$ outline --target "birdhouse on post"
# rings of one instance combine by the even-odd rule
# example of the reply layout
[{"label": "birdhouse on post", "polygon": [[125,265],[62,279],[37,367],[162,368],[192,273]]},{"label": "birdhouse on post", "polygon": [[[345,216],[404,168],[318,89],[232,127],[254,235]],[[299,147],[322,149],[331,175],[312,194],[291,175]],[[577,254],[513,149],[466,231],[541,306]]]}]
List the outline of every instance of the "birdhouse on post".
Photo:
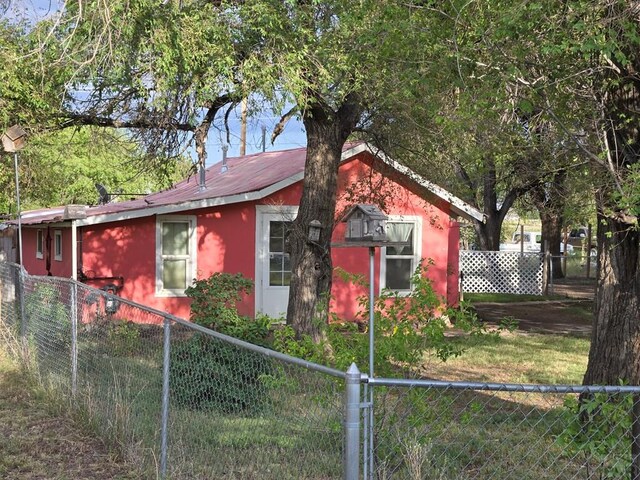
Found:
[{"label": "birdhouse on post", "polygon": [[20,150],[24,147],[24,143],[26,132],[23,128],[18,125],[13,125],[6,130],[2,135],[1,138],[4,151],[8,153],[14,153]]},{"label": "birdhouse on post", "polygon": [[347,225],[345,236],[345,240],[351,242],[384,242],[386,239],[386,221],[388,217],[375,205],[362,204],[358,204],[353,206],[345,216],[343,220]]}]

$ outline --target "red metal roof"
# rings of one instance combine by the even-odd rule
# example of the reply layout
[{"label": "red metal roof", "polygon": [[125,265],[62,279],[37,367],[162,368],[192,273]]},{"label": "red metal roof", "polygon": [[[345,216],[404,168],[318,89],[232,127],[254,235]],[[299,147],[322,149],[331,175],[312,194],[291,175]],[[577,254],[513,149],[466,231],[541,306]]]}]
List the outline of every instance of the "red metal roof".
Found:
[{"label": "red metal roof", "polygon": [[[120,219],[141,217],[159,213],[177,212],[210,206],[221,203],[232,203],[261,198],[269,192],[269,187],[282,188],[302,178],[306,155],[306,147],[288,150],[259,153],[227,159],[227,169],[223,171],[221,162],[206,169],[205,180],[205,188],[200,189],[198,173],[163,191],[153,193],[138,199],[95,206],[86,208],[86,218],[77,220],[79,225],[112,221]],[[483,214],[434,184],[412,172],[407,168],[381,154],[371,152],[364,142],[349,142],[343,146],[343,159],[350,158],[362,151],[368,151],[378,156],[386,163],[426,188],[438,197],[449,203],[456,214],[482,219]],[[23,212],[21,218],[23,225],[64,221],[64,207],[52,208]]]},{"label": "red metal roof", "polygon": [[[153,193],[138,199],[95,206],[86,208],[87,217],[122,213],[162,206],[177,205],[188,202],[226,197],[259,191],[303,172],[306,154],[306,148],[259,153],[236,157],[227,158],[227,170],[223,173],[221,162],[206,169],[204,190],[200,188],[198,174],[192,176],[163,191]],[[64,207],[52,208],[22,212],[22,224],[35,224],[63,220]],[[352,148],[356,143],[345,144],[344,150]]]}]

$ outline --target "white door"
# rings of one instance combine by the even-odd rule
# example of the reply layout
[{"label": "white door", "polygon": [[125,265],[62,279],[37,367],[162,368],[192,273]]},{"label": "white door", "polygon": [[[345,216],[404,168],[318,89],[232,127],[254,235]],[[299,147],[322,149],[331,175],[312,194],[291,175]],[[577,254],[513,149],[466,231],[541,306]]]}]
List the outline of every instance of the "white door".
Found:
[{"label": "white door", "polygon": [[277,319],[286,316],[291,270],[289,254],[284,251],[287,232],[295,214],[291,209],[275,213],[271,208],[265,211],[258,210],[257,221],[256,291],[256,310]]}]

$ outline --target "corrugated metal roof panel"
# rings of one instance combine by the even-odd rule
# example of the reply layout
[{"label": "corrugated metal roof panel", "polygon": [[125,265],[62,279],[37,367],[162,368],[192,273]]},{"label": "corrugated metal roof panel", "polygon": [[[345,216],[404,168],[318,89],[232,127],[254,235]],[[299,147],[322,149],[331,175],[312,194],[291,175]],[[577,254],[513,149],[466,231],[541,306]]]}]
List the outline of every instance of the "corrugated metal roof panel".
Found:
[{"label": "corrugated metal roof panel", "polygon": [[[223,171],[219,162],[205,170],[205,188],[201,190],[198,179],[199,175],[194,175],[163,191],[157,192],[138,199],[89,207],[86,211],[86,219],[77,220],[79,225],[85,225],[171,212],[207,207],[219,204],[237,202],[260,198],[301,178],[304,171],[306,148],[299,148],[289,150],[259,153],[227,159],[227,169]],[[456,214],[483,221],[483,214],[450,193],[416,174],[406,167],[385,156],[382,152],[372,152],[364,142],[349,142],[343,146],[343,159],[350,158],[364,151],[368,151],[399,172],[425,188],[433,194],[448,203]],[[22,222],[27,225],[61,221],[63,217],[64,207],[38,210],[23,213]]]}]

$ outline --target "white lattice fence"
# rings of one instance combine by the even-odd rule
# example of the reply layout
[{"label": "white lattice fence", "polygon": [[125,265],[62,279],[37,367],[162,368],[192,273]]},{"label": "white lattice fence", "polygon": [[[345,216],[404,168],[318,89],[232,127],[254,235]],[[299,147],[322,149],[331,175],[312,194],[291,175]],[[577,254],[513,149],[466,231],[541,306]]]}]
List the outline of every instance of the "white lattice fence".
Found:
[{"label": "white lattice fence", "polygon": [[504,293],[541,295],[543,291],[543,254],[496,251],[460,251],[460,270],[462,278],[462,291],[472,293]]}]

